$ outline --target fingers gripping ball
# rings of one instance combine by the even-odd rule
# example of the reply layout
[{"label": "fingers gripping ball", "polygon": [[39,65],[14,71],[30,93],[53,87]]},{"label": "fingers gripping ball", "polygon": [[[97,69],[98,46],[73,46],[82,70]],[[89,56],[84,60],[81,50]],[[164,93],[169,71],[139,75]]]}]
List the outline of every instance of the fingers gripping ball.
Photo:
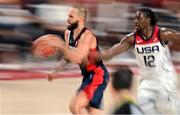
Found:
[{"label": "fingers gripping ball", "polygon": [[62,39],[55,35],[45,35],[35,40],[32,45],[32,51],[33,55],[37,57],[41,57],[45,58],[54,56],[58,54],[59,53],[58,50],[57,46],[55,44],[59,43],[61,40]]}]

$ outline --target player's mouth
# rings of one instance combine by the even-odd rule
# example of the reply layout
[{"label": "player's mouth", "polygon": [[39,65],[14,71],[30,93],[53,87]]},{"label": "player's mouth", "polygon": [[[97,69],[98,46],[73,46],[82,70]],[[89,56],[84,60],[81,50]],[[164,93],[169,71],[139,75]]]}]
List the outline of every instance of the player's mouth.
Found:
[{"label": "player's mouth", "polygon": [[68,25],[69,25],[73,24],[69,21],[67,21]]}]

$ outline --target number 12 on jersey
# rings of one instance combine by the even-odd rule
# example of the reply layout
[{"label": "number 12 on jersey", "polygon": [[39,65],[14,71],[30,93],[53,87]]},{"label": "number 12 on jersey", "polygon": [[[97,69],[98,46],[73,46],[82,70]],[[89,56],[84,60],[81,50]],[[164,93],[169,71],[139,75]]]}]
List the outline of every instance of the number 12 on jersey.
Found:
[{"label": "number 12 on jersey", "polygon": [[148,55],[150,56],[144,56],[144,60],[145,66],[150,67],[155,67],[154,60],[155,62],[155,57],[152,55]]}]

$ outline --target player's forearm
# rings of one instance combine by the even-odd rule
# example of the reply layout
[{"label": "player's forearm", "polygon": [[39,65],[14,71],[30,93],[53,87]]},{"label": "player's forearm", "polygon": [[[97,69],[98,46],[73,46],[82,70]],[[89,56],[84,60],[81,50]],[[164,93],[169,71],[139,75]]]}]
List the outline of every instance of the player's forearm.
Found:
[{"label": "player's forearm", "polygon": [[66,47],[65,49],[64,47],[64,57],[71,62],[78,64],[80,64],[82,62],[83,58],[81,54],[79,49],[75,48]]},{"label": "player's forearm", "polygon": [[113,56],[111,52],[109,51],[111,50],[105,50],[101,52],[99,58],[100,58],[104,60],[110,60]]},{"label": "player's forearm", "polygon": [[65,67],[66,65],[67,67],[68,62],[69,64],[68,60],[67,60],[63,58],[64,59],[62,59],[58,62],[56,67],[53,72],[54,73],[59,72],[57,71],[62,71]]},{"label": "player's forearm", "polygon": [[108,60],[112,58],[116,55],[128,50],[129,46],[130,45],[123,43],[124,44],[117,43],[119,44],[116,44],[111,48],[102,52],[101,54],[101,58],[105,60]]}]

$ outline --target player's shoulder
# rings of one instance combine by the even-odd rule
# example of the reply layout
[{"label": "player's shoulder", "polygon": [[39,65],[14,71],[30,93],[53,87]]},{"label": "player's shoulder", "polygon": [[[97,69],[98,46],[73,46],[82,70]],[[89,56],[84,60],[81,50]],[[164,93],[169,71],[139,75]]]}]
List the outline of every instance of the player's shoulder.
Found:
[{"label": "player's shoulder", "polygon": [[159,31],[160,38],[167,38],[172,37],[175,33],[177,31],[167,28],[160,28],[160,33]]},{"label": "player's shoulder", "polygon": [[135,36],[134,38],[135,33],[130,33],[126,35],[122,38],[121,43],[127,43],[131,45],[132,47],[134,43],[134,40]]},{"label": "player's shoulder", "polygon": [[90,36],[94,36],[94,34],[92,30],[88,28],[85,28],[83,34],[84,37]]},{"label": "player's shoulder", "polygon": [[131,41],[134,40],[135,33],[133,32],[131,33],[130,33],[124,36],[122,40],[130,41],[129,40]]},{"label": "player's shoulder", "polygon": [[40,37],[45,37],[43,38],[48,37],[57,37],[55,38],[60,37],[58,35],[54,34],[47,34]]},{"label": "player's shoulder", "polygon": [[170,29],[163,27],[159,27],[160,32],[162,33],[168,31]]},{"label": "player's shoulder", "polygon": [[171,32],[175,32],[175,30],[168,28],[163,27],[159,28],[160,32],[163,33]]},{"label": "player's shoulder", "polygon": [[84,32],[87,34],[93,34],[93,30],[89,28],[85,28]]},{"label": "player's shoulder", "polygon": [[126,38],[130,38],[134,37],[135,33],[133,32],[130,33],[125,36]]}]

